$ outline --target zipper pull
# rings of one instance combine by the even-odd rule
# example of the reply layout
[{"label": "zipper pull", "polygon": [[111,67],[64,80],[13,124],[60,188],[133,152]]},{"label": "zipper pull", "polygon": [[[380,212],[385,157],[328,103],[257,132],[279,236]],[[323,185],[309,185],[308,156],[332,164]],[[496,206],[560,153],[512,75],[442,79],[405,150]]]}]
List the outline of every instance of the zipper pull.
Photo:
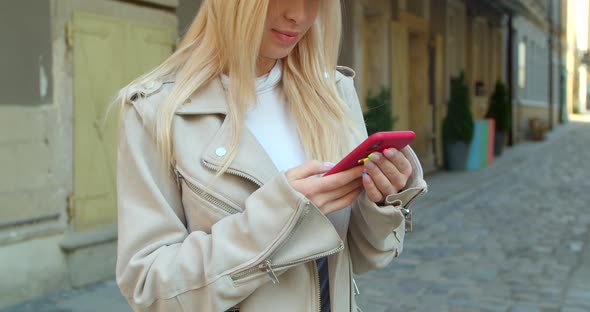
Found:
[{"label": "zipper pull", "polygon": [[259,269],[266,272],[273,283],[274,284],[278,284],[280,283],[277,276],[276,275],[272,268],[271,262],[270,260],[266,260],[266,261],[262,263],[259,265]]},{"label": "zipper pull", "polygon": [[356,295],[360,295],[360,291],[359,290],[356,282],[354,278],[352,278],[352,282],[354,287],[354,293],[355,297]]},{"label": "zipper pull", "polygon": [[177,170],[179,169],[174,168],[174,172],[176,179],[177,188],[180,189],[181,189],[181,179],[183,178],[179,171]]}]

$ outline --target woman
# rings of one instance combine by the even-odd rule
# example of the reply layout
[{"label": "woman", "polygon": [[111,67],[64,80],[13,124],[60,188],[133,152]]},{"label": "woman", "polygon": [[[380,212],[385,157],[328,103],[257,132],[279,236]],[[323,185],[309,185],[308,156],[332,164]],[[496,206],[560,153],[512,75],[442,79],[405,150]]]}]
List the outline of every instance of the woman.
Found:
[{"label": "woman", "polygon": [[366,136],[361,110],[353,85],[351,69],[336,68],[340,31],[340,5],[338,0],[253,0],[245,1],[205,0],[178,50],[155,70],[131,83],[119,93],[123,104],[118,166],[119,240],[118,246],[117,281],[121,291],[135,310],[166,311],[356,311],[352,274],[386,266],[401,251],[405,231],[410,223],[409,204],[426,189],[419,163],[411,149],[378,152],[364,165],[330,176],[321,176]]}]

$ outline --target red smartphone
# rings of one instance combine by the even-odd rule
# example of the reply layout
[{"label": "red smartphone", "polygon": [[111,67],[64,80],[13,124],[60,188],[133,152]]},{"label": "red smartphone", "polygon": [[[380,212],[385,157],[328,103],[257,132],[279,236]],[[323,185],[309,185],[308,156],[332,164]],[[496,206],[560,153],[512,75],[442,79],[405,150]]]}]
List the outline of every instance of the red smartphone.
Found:
[{"label": "red smartphone", "polygon": [[364,159],[374,152],[381,152],[389,148],[396,148],[397,150],[401,150],[415,139],[415,133],[412,131],[384,131],[382,132],[378,132],[373,134],[366,139],[325,174],[324,176],[347,170],[361,164],[363,159]]}]

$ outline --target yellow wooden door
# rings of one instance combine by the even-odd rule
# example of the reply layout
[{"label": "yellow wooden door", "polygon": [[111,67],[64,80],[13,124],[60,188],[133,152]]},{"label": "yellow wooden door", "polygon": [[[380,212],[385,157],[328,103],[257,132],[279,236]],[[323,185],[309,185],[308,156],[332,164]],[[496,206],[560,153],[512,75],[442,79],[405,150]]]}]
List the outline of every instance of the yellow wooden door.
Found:
[{"label": "yellow wooden door", "polygon": [[410,129],[416,133],[416,140],[411,144],[416,153],[421,159],[423,167],[430,167],[433,162],[432,145],[432,139],[433,135],[432,126],[432,112],[429,104],[428,49],[428,39],[426,34],[418,34],[416,33],[411,36],[409,47],[412,52],[408,60],[409,64],[409,79],[410,83],[409,94],[409,121]]},{"label": "yellow wooden door", "polygon": [[409,51],[409,34],[407,26],[393,21],[391,27],[392,59],[391,78],[392,84],[391,88],[392,100],[392,113],[396,119],[394,129],[399,130],[410,130],[409,101],[409,73],[408,69]]},{"label": "yellow wooden door", "polygon": [[160,63],[171,54],[176,42],[176,38],[171,35],[172,29],[158,26],[134,23],[129,25],[130,48],[129,53],[131,55],[130,64],[128,71],[131,75],[130,80],[149,70]]},{"label": "yellow wooden door", "polygon": [[[74,195],[71,202],[73,215],[72,223],[75,230],[84,230],[116,223],[116,203],[115,182],[117,129],[117,114],[113,114],[105,119],[107,108],[116,92],[133,78],[156,65],[172,52],[174,41],[173,30],[164,28],[138,24],[125,20],[76,12],[73,17],[71,28],[71,39],[73,51],[74,77],[73,85],[74,90]],[[162,40],[167,33],[168,39]]]}]

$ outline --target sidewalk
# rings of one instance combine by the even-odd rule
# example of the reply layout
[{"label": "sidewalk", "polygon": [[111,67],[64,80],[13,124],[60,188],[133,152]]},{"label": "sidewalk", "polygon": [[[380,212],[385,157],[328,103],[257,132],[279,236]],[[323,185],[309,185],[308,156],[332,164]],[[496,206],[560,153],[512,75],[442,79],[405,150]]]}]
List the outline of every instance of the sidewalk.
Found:
[{"label": "sidewalk", "polygon": [[22,304],[0,310],[2,312],[100,312],[106,311],[111,312],[128,312],[132,311],[125,300],[120,293],[114,281],[105,281],[97,284],[82,288],[62,291],[49,294],[45,297],[29,301]]},{"label": "sidewalk", "polygon": [[[489,167],[477,171],[455,172],[440,172],[427,178],[429,193],[414,204],[414,232],[407,235],[403,253],[388,268],[357,277],[360,293],[357,300],[365,312],[430,311],[571,312],[590,311],[590,211],[586,208],[590,198],[589,168],[590,152],[590,116],[584,116],[549,133],[547,140],[539,143],[525,142],[509,149]],[[5,309],[0,312],[50,312],[131,311],[112,280],[85,288],[54,293],[43,298]]]}]

